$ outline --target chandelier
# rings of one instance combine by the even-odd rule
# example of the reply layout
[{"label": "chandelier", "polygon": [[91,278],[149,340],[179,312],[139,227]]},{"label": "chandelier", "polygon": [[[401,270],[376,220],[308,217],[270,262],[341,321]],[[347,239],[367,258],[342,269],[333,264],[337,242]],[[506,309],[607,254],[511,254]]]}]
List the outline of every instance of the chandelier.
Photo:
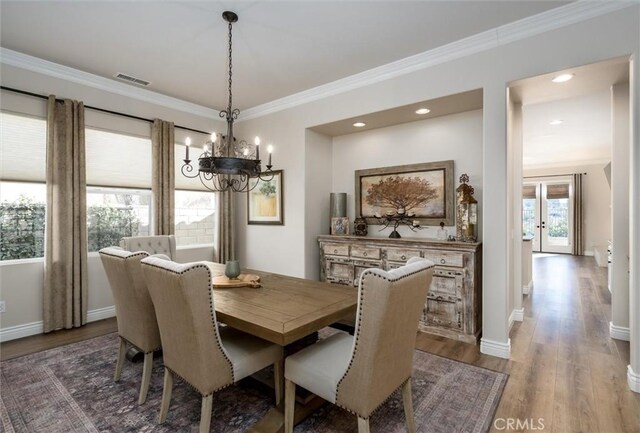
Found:
[{"label": "chandelier", "polygon": [[210,139],[203,145],[203,152],[198,158],[198,171],[194,171],[189,154],[191,140],[187,137],[185,158],[181,171],[184,176],[190,178],[198,178],[208,190],[220,192],[224,191],[245,192],[250,191],[258,185],[258,180],[267,182],[273,179],[274,175],[272,169],[272,145],[268,146],[268,161],[265,171],[262,171],[260,156],[260,137],[255,137],[254,143],[250,144],[243,140],[238,141],[233,134],[233,125],[241,110],[232,108],[232,24],[238,21],[237,13],[226,11],[221,15],[228,24],[228,105],[226,110],[220,112],[219,116],[226,119],[227,127],[227,135],[212,133]]}]

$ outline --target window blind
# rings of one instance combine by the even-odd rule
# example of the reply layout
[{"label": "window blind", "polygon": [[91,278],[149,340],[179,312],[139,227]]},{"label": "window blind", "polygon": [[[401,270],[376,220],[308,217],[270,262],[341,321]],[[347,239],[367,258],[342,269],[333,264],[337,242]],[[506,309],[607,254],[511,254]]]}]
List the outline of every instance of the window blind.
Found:
[{"label": "window blind", "polygon": [[547,199],[569,199],[569,184],[547,184]]},{"label": "window blind", "polygon": [[152,151],[150,138],[137,137],[90,128],[86,128],[85,133],[86,155],[86,177],[87,185],[96,186],[147,188],[151,188],[152,178]]},{"label": "window blind", "polygon": [[0,180],[10,181],[46,182],[46,119],[32,117],[5,112],[0,112]]},{"label": "window blind", "polygon": [[523,185],[523,190],[522,195],[523,199],[535,199],[536,197],[536,185]]}]

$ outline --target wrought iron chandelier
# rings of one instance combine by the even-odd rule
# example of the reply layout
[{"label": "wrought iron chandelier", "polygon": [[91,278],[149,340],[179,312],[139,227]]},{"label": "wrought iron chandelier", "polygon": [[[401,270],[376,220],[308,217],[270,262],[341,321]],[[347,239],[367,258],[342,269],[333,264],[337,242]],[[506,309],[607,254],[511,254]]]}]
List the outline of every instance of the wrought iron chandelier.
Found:
[{"label": "wrought iron chandelier", "polygon": [[219,116],[226,119],[227,125],[227,131],[226,135],[211,134],[211,139],[204,144],[202,153],[198,158],[198,169],[196,173],[189,157],[190,139],[187,139],[184,163],[181,169],[183,175],[189,178],[198,178],[208,190],[220,192],[224,191],[247,192],[255,188],[259,180],[267,182],[273,179],[274,175],[272,169],[272,146],[268,145],[268,161],[265,171],[262,171],[260,156],[260,137],[255,138],[254,144],[250,144],[243,140],[237,141],[233,134],[233,125],[241,110],[232,108],[232,24],[238,21],[237,13],[226,11],[221,15],[228,25],[228,105],[226,110],[220,112]]}]

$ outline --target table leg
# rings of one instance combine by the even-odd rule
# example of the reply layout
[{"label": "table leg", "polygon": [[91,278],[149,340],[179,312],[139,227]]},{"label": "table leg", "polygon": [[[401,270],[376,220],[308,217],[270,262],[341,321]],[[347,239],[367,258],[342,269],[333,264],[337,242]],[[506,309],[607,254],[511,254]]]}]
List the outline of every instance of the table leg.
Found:
[{"label": "table leg", "polygon": [[[264,417],[248,430],[249,433],[284,433],[284,404],[282,403],[274,408],[270,409]],[[324,404],[325,400],[317,396],[315,396],[305,404],[301,404],[296,402],[294,416],[294,425],[296,425],[305,419]]]}]

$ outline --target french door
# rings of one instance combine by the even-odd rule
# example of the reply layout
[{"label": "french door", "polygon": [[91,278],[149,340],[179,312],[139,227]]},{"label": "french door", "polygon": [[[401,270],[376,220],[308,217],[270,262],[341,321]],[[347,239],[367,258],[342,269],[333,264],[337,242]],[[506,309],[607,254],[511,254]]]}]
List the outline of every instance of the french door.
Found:
[{"label": "french door", "polygon": [[558,177],[555,178],[526,179],[523,185],[523,235],[528,236],[533,236],[533,251],[541,252],[564,253],[570,254],[572,250],[573,234],[573,186],[571,177],[564,178]]}]

